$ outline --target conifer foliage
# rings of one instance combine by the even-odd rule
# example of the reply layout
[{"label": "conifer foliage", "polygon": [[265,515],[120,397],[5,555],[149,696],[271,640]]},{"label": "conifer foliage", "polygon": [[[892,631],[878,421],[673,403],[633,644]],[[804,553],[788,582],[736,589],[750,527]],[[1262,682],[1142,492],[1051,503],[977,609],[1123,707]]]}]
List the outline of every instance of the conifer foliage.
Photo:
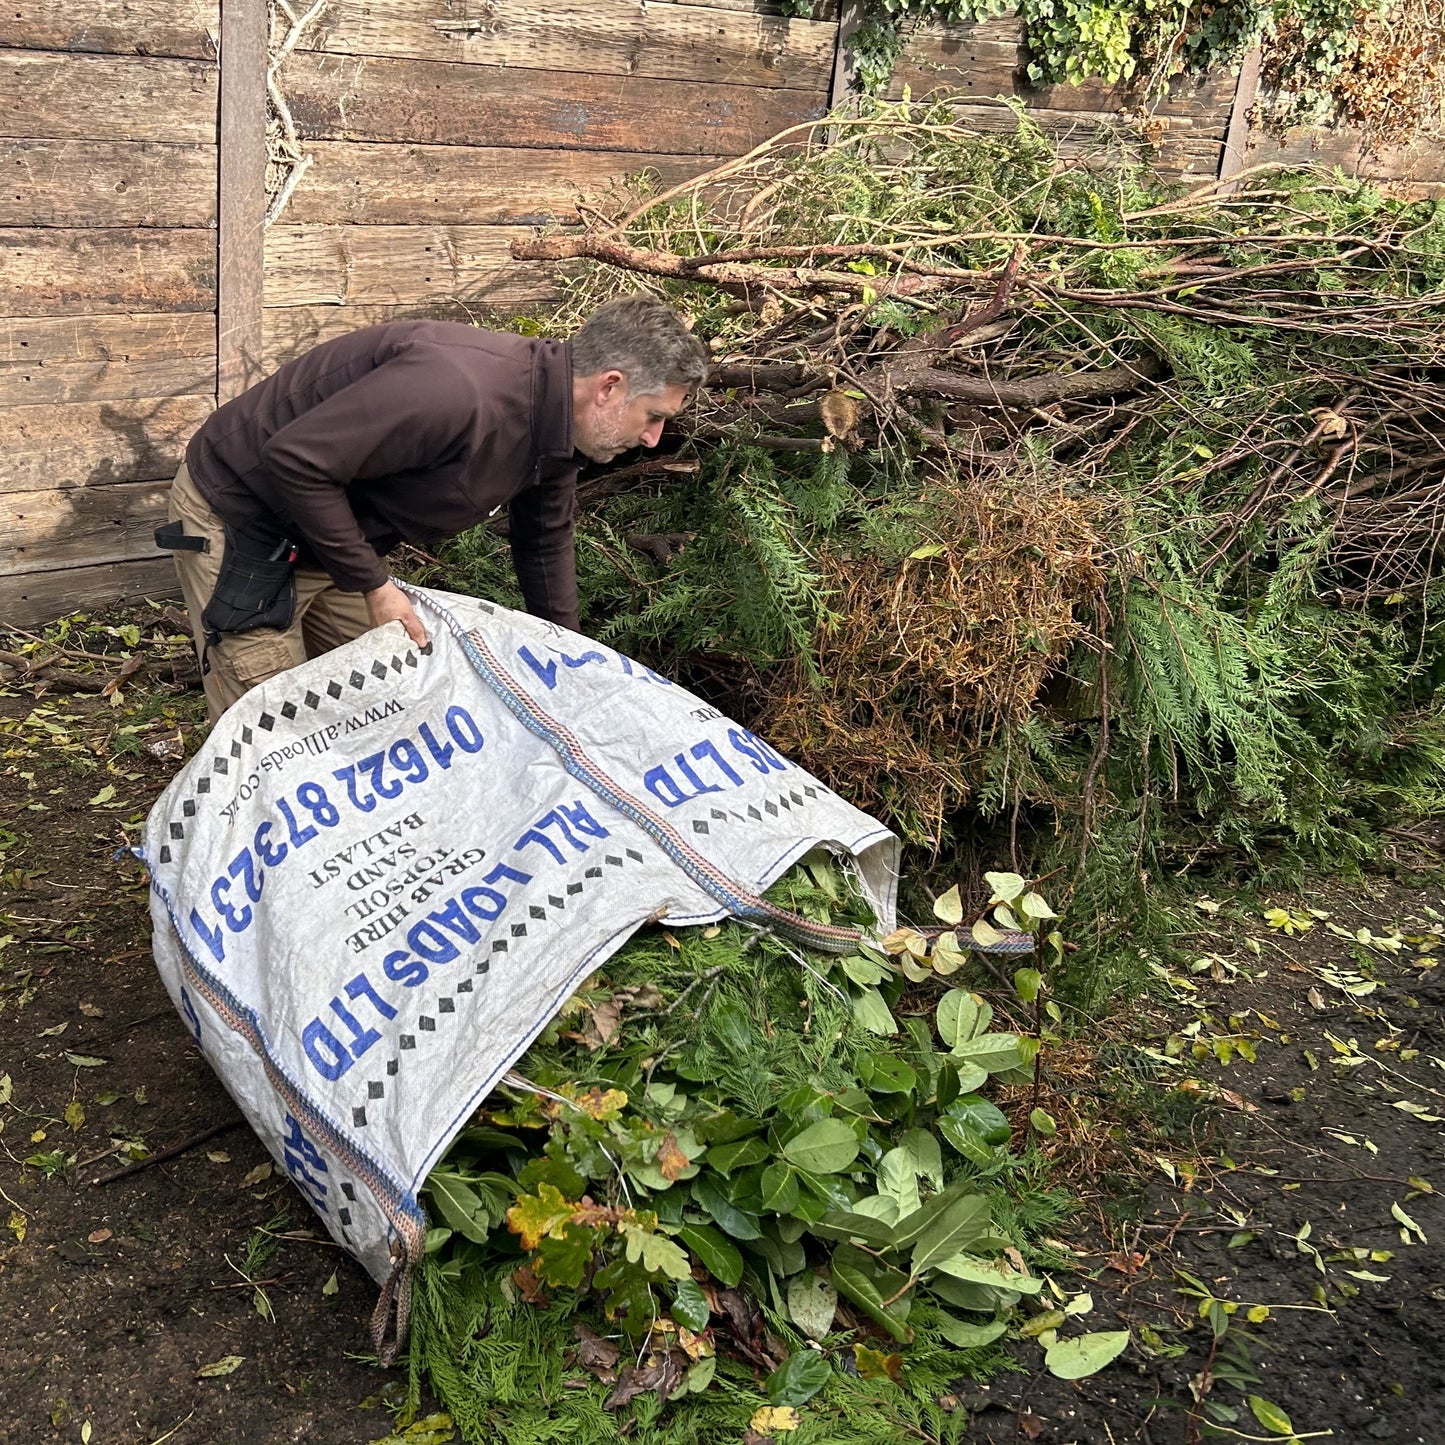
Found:
[{"label": "conifer foliage", "polygon": [[[1381,826],[1441,804],[1445,750],[1438,561],[1445,504],[1445,208],[1393,200],[1343,175],[1273,166],[1181,193],[1107,147],[1090,163],[1066,164],[1023,112],[1011,136],[961,131],[947,107],[880,104],[789,133],[687,185],[615,198],[612,220],[519,244],[518,255],[558,259],[568,283],[563,307],[531,324],[555,331],[619,290],[648,287],[687,311],[717,358],[713,378],[659,458],[583,480],[581,506],[584,613],[602,638],[682,678],[760,728],[841,791],[935,849],[997,821],[1040,869],[1097,849],[1132,872],[1226,847],[1360,854]],[[508,597],[499,537],[480,532],[446,554],[452,582]]]}]

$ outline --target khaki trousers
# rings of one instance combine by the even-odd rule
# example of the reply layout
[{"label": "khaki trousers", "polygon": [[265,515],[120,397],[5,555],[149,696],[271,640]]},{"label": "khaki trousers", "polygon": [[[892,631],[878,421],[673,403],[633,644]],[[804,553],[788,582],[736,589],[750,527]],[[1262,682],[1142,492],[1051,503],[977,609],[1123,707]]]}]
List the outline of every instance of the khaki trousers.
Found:
[{"label": "khaki trousers", "polygon": [[183,595],[195,635],[210,719],[214,721],[249,689],[288,669],[362,635],[373,627],[363,595],[340,591],[325,571],[299,566],[295,571],[297,601],[294,620],[287,629],[259,628],[242,633],[223,634],[218,644],[207,646],[201,616],[212,595],[225,549],[224,524],[196,487],[183,461],[169,493],[169,519],[182,522],[185,534],[206,538],[210,544],[209,552],[178,551],[174,553]]}]

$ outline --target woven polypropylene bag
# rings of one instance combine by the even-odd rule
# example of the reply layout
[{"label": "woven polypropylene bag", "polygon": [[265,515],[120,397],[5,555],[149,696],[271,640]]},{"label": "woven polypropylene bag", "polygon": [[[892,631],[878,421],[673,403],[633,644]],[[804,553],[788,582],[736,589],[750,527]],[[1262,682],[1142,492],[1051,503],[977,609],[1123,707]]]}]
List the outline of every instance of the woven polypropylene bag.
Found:
[{"label": "woven polypropylene bag", "polygon": [[394,1301],[404,1335],[407,1273],[421,1255],[426,1223],[416,1192],[472,1112],[582,981],[649,919],[685,927],[735,915],[770,922],[756,896],[817,845],[846,855],[883,932],[893,927],[898,843],[891,833],[712,707],[648,669],[583,637],[474,599],[412,589],[433,641],[421,651],[393,623],[255,688],[228,711],[151,811],[142,852],[151,871],[155,956],[165,984],[197,1043],[276,1160],[338,1240],[386,1287],[375,1324],[379,1350],[395,1349],[385,1319]]}]

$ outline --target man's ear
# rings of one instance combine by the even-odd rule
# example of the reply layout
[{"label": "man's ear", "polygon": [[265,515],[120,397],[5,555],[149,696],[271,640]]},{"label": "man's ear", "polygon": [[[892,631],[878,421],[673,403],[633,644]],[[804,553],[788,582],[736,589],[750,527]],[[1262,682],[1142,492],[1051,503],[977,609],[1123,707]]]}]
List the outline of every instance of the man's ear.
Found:
[{"label": "man's ear", "polygon": [[608,406],[624,398],[627,393],[627,380],[625,374],[616,369],[611,369],[598,374],[594,388],[594,398],[597,406]]}]

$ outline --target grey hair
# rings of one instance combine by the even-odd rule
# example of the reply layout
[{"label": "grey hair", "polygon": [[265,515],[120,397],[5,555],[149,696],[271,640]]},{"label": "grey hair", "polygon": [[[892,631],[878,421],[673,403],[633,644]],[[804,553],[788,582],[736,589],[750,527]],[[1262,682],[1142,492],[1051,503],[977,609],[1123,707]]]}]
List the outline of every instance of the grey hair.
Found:
[{"label": "grey hair", "polygon": [[701,341],[688,330],[679,314],[665,303],[641,293],[612,298],[593,313],[571,339],[574,376],[589,376],[616,369],[626,377],[629,395],[654,395],[673,385],[694,391],[705,381],[708,368],[707,352]]}]

